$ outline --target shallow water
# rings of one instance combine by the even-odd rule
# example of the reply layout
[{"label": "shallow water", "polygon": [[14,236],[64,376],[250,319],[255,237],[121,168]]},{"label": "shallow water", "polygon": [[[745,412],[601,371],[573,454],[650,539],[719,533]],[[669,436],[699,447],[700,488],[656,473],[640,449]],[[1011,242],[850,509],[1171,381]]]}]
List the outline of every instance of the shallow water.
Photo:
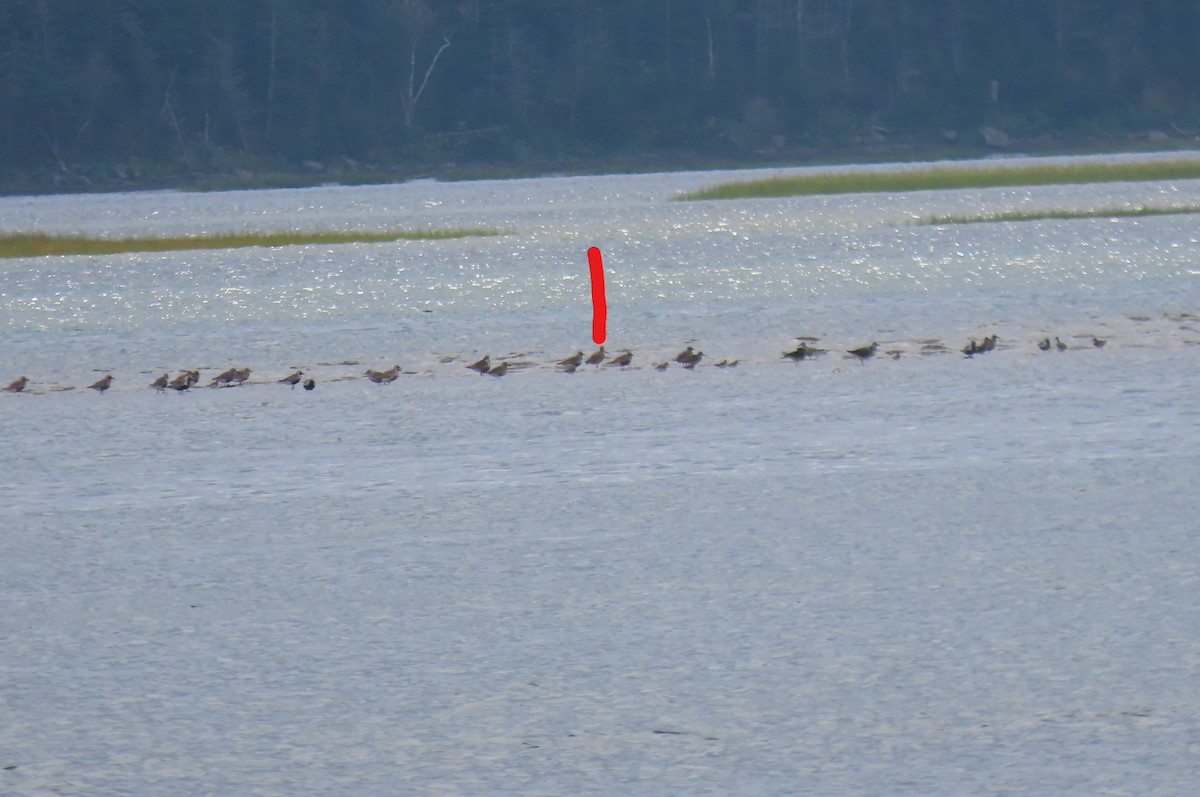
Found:
[{"label": "shallow water", "polygon": [[[0,199],[3,225],[115,234],[282,227],[491,225],[515,230],[496,239],[8,261],[0,265],[1,382],[27,373],[30,394],[0,394],[0,501],[1,767],[2,793],[476,794],[1191,794],[1200,762],[1200,556],[1196,547],[1197,243],[1194,216],[923,227],[908,222],[929,213],[1200,202],[1200,183],[1136,184],[701,203],[668,203],[672,194],[731,176],[708,173],[232,193]],[[611,349],[633,348],[636,368],[556,373],[552,362],[591,343],[585,248],[605,251]],[[164,370],[203,368],[205,379],[234,364],[255,369],[245,387],[160,396],[143,386]],[[688,343],[739,367],[650,370]],[[462,366],[485,352],[523,364],[501,379],[480,378]],[[903,355],[860,365],[837,354],[873,339]],[[779,356],[802,334],[832,353],[795,366]],[[361,379],[363,369],[399,363],[410,373],[387,387]],[[968,360],[956,348],[994,331],[999,349]],[[274,383],[297,367],[318,379],[313,393]],[[117,381],[104,397],[82,388],[111,369]],[[1059,335],[1071,350],[1040,353],[1033,342]]]}]

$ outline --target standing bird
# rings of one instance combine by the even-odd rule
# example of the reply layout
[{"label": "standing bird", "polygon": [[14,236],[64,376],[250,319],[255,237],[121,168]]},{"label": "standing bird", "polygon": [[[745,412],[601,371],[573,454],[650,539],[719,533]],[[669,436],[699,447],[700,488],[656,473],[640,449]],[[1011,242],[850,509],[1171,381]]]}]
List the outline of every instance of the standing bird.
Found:
[{"label": "standing bird", "polygon": [[377,371],[369,369],[364,373],[371,381],[377,384],[389,384],[398,378],[400,371],[400,365],[396,365],[385,371]]},{"label": "standing bird", "polygon": [[675,362],[680,363],[685,363],[694,357],[695,353],[692,347],[689,345],[682,351],[678,353],[674,359]]},{"label": "standing bird", "polygon": [[989,337],[985,337],[982,344],[981,349],[982,352],[989,352],[995,349],[999,336],[994,334]]},{"label": "standing bird", "polygon": [[630,365],[633,355],[629,350],[610,359],[605,365],[608,366],[617,366],[624,368]]},{"label": "standing bird", "polygon": [[476,371],[481,374],[484,374],[488,372],[490,368],[490,355],[485,355],[484,357],[476,362],[466,366],[468,369]]},{"label": "standing bird", "polygon": [[669,367],[670,363],[666,361],[662,361],[653,364],[654,368],[659,371],[666,371]]},{"label": "standing bird", "polygon": [[88,387],[96,390],[102,395],[111,385],[113,378],[111,375],[106,375],[105,377],[97,381]]},{"label": "standing bird", "polygon": [[967,357],[971,357],[975,354],[984,352],[987,348],[980,347],[973,338],[971,339],[968,345],[962,349],[962,353]]},{"label": "standing bird", "polygon": [[557,364],[565,369],[569,368],[573,370],[582,364],[584,357],[583,351],[578,351],[571,356],[561,360]]},{"label": "standing bird", "polygon": [[496,377],[502,377],[508,372],[508,362],[502,362],[497,365],[490,368],[486,373],[489,375]]},{"label": "standing bird", "polygon": [[165,391],[169,381],[169,373],[165,373],[156,379],[147,386],[154,388],[156,391],[161,393]]},{"label": "standing bird", "polygon": [[1106,340],[1100,338],[1096,336],[1092,336],[1092,341],[1095,348],[1101,348],[1105,346]]},{"label": "standing bird", "polygon": [[850,350],[847,353],[858,358],[861,364],[865,364],[865,361],[873,357],[875,354],[879,345],[877,342],[872,342],[869,346],[865,346]]},{"label": "standing bird", "polygon": [[180,393],[189,389],[197,381],[194,377],[195,372],[186,371],[178,375],[175,379],[168,383],[166,387],[175,390]]},{"label": "standing bird", "polygon": [[236,380],[240,372],[235,368],[231,368],[217,376],[210,382],[209,387],[216,387],[222,385],[228,386],[232,382]]},{"label": "standing bird", "polygon": [[292,389],[300,382],[303,375],[302,371],[299,370],[277,381],[280,383],[286,383],[290,385]]},{"label": "standing bird", "polygon": [[797,364],[801,361],[811,356],[806,343],[802,341],[794,350],[783,353],[783,357],[793,360],[794,364]]},{"label": "standing bird", "polygon": [[686,360],[682,361],[682,365],[685,369],[692,370],[696,367],[704,356],[704,352],[693,352]]},{"label": "standing bird", "polygon": [[1062,342],[1060,338],[1056,337],[1055,340],[1055,345],[1058,351],[1065,351],[1068,347],[1066,343]]},{"label": "standing bird", "polygon": [[8,386],[3,389],[8,392],[18,393],[23,391],[28,381],[27,377],[22,376],[8,385]]},{"label": "standing bird", "polygon": [[605,347],[601,345],[598,350],[588,356],[585,362],[589,365],[593,365],[597,366],[605,359],[606,355]]},{"label": "standing bird", "polygon": [[1038,348],[1042,351],[1048,351],[1051,347],[1051,342],[1048,337],[1038,342]]},{"label": "standing bird", "polygon": [[311,391],[315,389],[315,380],[311,378],[307,378],[303,383],[303,388],[307,391]]}]

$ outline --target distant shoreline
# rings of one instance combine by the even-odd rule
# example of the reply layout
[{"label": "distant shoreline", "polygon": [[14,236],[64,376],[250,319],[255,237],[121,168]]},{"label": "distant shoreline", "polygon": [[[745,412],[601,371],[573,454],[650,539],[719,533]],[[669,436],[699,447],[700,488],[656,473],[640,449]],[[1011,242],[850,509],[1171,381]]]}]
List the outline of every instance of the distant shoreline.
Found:
[{"label": "distant shoreline", "polygon": [[590,157],[532,159],[514,162],[366,163],[343,157],[306,163],[290,169],[248,161],[228,172],[198,173],[161,165],[139,170],[105,165],[75,166],[67,171],[50,169],[22,174],[0,174],[0,196],[35,196],[82,193],[108,193],[165,190],[202,191],[250,190],[329,185],[381,185],[429,178],[446,181],[515,179],[565,175],[590,175],[715,170],[976,159],[994,156],[1034,156],[1151,153],[1193,149],[1200,145],[1200,137],[1157,137],[1146,134],[1126,133],[1080,139],[1046,137],[1014,141],[1006,147],[944,143],[883,142],[835,148],[792,148],[746,154],[702,152],[649,152]]}]

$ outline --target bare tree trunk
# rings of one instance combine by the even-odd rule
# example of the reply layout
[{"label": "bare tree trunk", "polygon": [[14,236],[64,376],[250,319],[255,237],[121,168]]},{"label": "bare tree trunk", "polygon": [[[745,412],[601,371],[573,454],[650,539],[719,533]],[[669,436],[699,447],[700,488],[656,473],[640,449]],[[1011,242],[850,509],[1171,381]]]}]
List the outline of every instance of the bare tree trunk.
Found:
[{"label": "bare tree trunk", "polygon": [[451,44],[451,40],[443,35],[443,42],[434,54],[424,74],[419,86],[414,87],[415,81],[418,43],[414,40],[410,49],[409,71],[407,83],[401,97],[405,128],[411,128],[413,123],[416,108],[441,55]]},{"label": "bare tree trunk", "polygon": [[227,38],[210,37],[214,45],[218,84],[222,97],[228,108],[243,154],[249,154],[250,148],[247,132],[247,124],[252,114],[250,101],[245,89],[243,76],[236,66],[236,50]]},{"label": "bare tree trunk", "polygon": [[802,71],[805,65],[805,0],[796,0],[796,12],[795,10],[797,60]]},{"label": "bare tree trunk", "polygon": [[715,80],[715,64],[714,41],[712,27],[711,18],[707,13],[704,18],[706,27],[707,39],[707,77],[710,82]]},{"label": "bare tree trunk", "polygon": [[182,129],[182,122],[176,114],[172,100],[172,92],[177,72],[173,71],[164,92],[163,105],[160,116],[165,117],[174,132],[181,151],[181,156],[188,168],[192,168],[192,160],[186,144]]}]

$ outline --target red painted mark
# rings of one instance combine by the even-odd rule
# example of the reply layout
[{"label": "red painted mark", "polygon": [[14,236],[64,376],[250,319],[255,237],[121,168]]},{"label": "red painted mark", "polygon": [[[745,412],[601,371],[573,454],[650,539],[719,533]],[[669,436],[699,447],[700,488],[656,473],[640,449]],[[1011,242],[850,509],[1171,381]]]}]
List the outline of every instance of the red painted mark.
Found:
[{"label": "red painted mark", "polygon": [[595,344],[604,344],[606,337],[607,307],[605,293],[602,256],[599,248],[593,246],[587,250],[588,257],[593,306],[593,317],[592,336]]}]

